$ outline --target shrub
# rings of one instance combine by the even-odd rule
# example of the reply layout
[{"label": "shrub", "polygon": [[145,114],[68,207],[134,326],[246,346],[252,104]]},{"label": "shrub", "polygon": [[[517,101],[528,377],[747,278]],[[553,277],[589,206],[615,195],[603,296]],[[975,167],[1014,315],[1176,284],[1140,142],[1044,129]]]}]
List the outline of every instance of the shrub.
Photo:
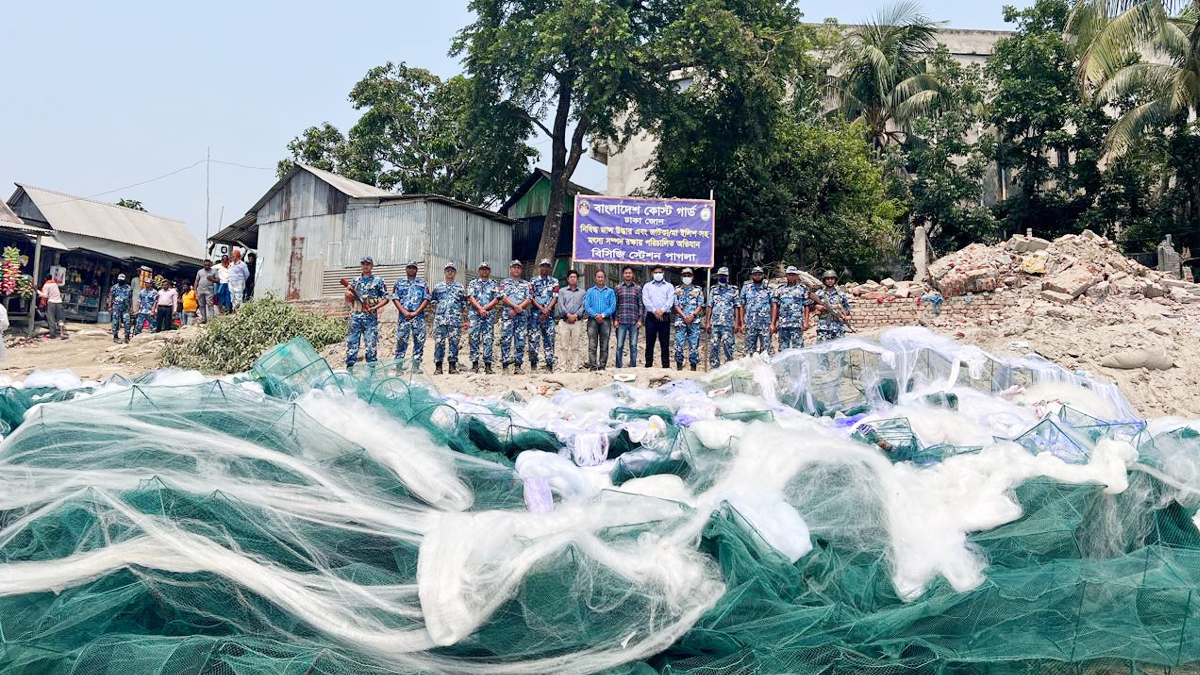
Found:
[{"label": "shrub", "polygon": [[160,356],[161,366],[195,369],[212,374],[223,374],[247,371],[263,352],[298,335],[303,336],[317,349],[342,340],[346,332],[345,320],[303,310],[281,300],[270,296],[245,303],[236,314],[214,318],[202,327],[198,336],[189,340],[179,339],[167,342]]}]

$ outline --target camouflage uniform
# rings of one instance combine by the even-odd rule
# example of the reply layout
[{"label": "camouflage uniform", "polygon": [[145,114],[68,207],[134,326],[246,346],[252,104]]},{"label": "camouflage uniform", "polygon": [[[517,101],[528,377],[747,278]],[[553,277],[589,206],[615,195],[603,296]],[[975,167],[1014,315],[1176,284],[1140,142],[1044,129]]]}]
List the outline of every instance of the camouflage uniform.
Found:
[{"label": "camouflage uniform", "polygon": [[[396,332],[396,344],[395,359],[401,359],[405,357],[410,337],[413,342],[413,365],[421,364],[427,332],[426,319],[423,311],[410,319],[399,314]],[[398,301],[406,311],[415,311],[431,297],[426,280],[418,276],[411,279],[404,277],[394,283],[391,299]]]},{"label": "camouflage uniform", "polygon": [[769,287],[765,282],[758,286],[754,285],[752,280],[744,283],[738,298],[738,306],[744,307],[744,318],[746,333],[744,346],[746,354],[749,355],[764,351],[768,354],[773,354],[773,349],[770,331],[771,297],[772,293]]},{"label": "camouflage uniform", "polygon": [[137,335],[141,333],[146,322],[150,322],[153,327],[154,323],[154,313],[157,302],[157,291],[152,288],[148,289],[142,289],[139,293],[138,313],[135,320],[133,328],[133,334]]},{"label": "camouflage uniform", "polygon": [[113,338],[117,338],[121,327],[123,326],[125,339],[129,339],[131,332],[131,319],[130,315],[132,296],[132,288],[129,284],[120,283],[110,288],[110,302],[112,313],[111,321]]},{"label": "camouflage uniform", "polygon": [[388,296],[386,284],[381,278],[373,276],[369,277],[360,276],[351,281],[350,288],[354,289],[363,302],[362,307],[356,305],[350,315],[349,330],[346,341],[347,352],[346,363],[348,368],[353,366],[358,360],[360,340],[364,343],[366,361],[371,364],[377,360],[378,327],[378,314],[365,311],[364,307],[372,307]]},{"label": "camouflage uniform", "polygon": [[839,339],[845,336],[846,328],[845,322],[837,319],[830,310],[831,307],[844,313],[851,309],[846,294],[836,287],[832,289],[823,287],[815,292],[815,301],[827,308],[820,315],[817,327],[817,343]]},{"label": "camouflage uniform", "polygon": [[[532,368],[536,368],[538,361],[537,351],[540,343],[544,354],[544,360],[548,367],[553,368],[555,361],[555,342],[556,320],[553,310],[548,318],[543,321],[541,311],[532,305],[526,311],[530,313],[528,322],[529,336],[528,341],[529,361]],[[543,278],[538,276],[531,283],[531,293],[535,301],[543,306],[547,306],[557,298],[560,283],[556,277],[550,276]]]},{"label": "camouflage uniform", "polygon": [[466,290],[459,281],[437,283],[432,292],[432,301],[436,306],[434,324],[435,353],[434,358],[436,364],[441,365],[448,345],[450,367],[456,367],[458,360],[458,356],[461,340],[463,311],[466,304]]},{"label": "camouflage uniform", "polygon": [[[515,317],[510,316],[511,308],[502,301],[499,306],[501,310],[501,360],[503,367],[513,363],[519,367],[523,364],[527,331],[529,320],[528,316],[529,308]],[[532,290],[531,284],[523,279],[514,279],[510,277],[500,283],[500,295],[519,306],[530,298]]]},{"label": "camouflage uniform", "polygon": [[803,348],[804,311],[815,304],[811,298],[809,289],[798,282],[795,286],[785,285],[775,289],[773,300],[778,306],[778,321],[779,347],[780,351],[793,348]]},{"label": "camouflage uniform", "polygon": [[711,368],[717,368],[721,363],[721,353],[723,350],[725,362],[733,359],[735,339],[734,332],[734,315],[738,300],[738,289],[728,283],[722,284],[718,283],[710,287],[707,304],[711,327],[709,364]]},{"label": "camouflage uniform", "polygon": [[692,284],[687,286],[681,285],[676,287],[673,308],[675,332],[674,353],[675,362],[678,367],[682,367],[684,356],[684,344],[688,347],[689,362],[692,366],[696,366],[699,360],[699,342],[702,310],[690,324],[685,324],[682,316],[674,312],[675,308],[686,314],[690,314],[704,308],[704,293],[699,286]]},{"label": "camouflage uniform", "polygon": [[[468,303],[467,307],[469,312],[468,329],[468,338],[470,358],[473,363],[478,364],[481,356],[484,363],[492,364],[495,323],[495,311],[491,311],[484,317],[479,316],[478,311]],[[499,284],[493,279],[486,279],[478,278],[470,282],[467,292],[468,298],[474,298],[480,305],[485,307],[500,295]]]}]

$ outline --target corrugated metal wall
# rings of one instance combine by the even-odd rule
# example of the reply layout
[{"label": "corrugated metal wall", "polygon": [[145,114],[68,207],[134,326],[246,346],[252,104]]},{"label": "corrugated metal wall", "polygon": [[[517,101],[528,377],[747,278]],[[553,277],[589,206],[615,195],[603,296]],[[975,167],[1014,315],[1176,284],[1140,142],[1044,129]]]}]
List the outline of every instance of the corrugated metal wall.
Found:
[{"label": "corrugated metal wall", "polygon": [[308,172],[300,171],[257,212],[257,221],[260,225],[307,217],[344,213],[347,207],[347,196]]},{"label": "corrugated metal wall", "polygon": [[346,217],[345,213],[301,218],[259,225],[259,260],[257,272],[256,288],[290,300],[309,300],[322,298],[322,281],[326,267],[327,252],[341,241]]},{"label": "corrugated metal wall", "polygon": [[[296,300],[315,300],[341,294],[328,280],[356,275],[361,257],[370,255],[379,268],[401,269],[409,259],[421,262],[421,273],[434,282],[441,280],[443,266],[452,260],[458,267],[461,279],[473,277],[480,261],[488,260],[495,270],[505,270],[511,257],[512,233],[510,225],[436,202],[384,202],[349,200],[345,213],[294,218],[280,222],[259,223],[259,263],[257,287],[280,297]],[[395,278],[385,278],[389,285]]]},{"label": "corrugated metal wall", "polygon": [[449,262],[454,262],[458,269],[460,279],[475,278],[479,263],[485,261],[491,265],[494,275],[506,272],[508,263],[512,258],[512,226],[474,213],[435,202],[428,202],[432,226],[431,247],[428,266],[432,274],[431,279],[440,280],[442,267]]}]

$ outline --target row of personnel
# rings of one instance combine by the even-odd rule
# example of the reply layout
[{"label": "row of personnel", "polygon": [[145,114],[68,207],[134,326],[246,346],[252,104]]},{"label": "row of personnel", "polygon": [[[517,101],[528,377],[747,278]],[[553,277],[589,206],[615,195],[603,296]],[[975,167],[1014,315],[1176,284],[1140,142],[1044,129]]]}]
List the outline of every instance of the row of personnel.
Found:
[{"label": "row of personnel", "polygon": [[548,372],[556,367],[556,334],[562,329],[568,370],[580,367],[577,350],[586,331],[588,342],[587,368],[606,369],[611,335],[617,333],[617,368],[623,367],[624,347],[629,346],[629,366],[637,366],[638,332],[646,328],[645,366],[652,366],[655,344],[659,345],[662,367],[669,367],[668,345],[671,326],[675,329],[674,359],[677,369],[683,368],[685,350],[693,371],[698,366],[700,330],[710,332],[710,367],[733,358],[735,333],[745,334],[745,353],[773,352],[773,336],[778,334],[780,350],[803,347],[803,334],[816,314],[818,342],[843,338],[848,326],[850,307],[847,295],[837,288],[835,272],[825,272],[820,289],[811,289],[799,282],[799,270],[788,267],[786,284],[773,289],[766,283],[763,268],[755,267],[741,289],[729,284],[729,269],[722,267],[717,272],[718,280],[707,293],[693,283],[693,270],[684,268],[679,287],[666,282],[664,267],[652,267],[652,280],[639,285],[633,267],[624,268],[622,283],[610,288],[602,270],[595,273],[595,284],[584,292],[575,271],[568,272],[566,288],[551,273],[550,260],[540,261],[538,277],[525,281],[521,261],[511,261],[509,277],[497,283],[487,262],[479,264],[478,277],[465,286],[456,279],[456,265],[445,265],[445,280],[430,289],[414,261],[406,264],[406,276],[396,281],[389,294],[385,281],[373,275],[373,258],[363,257],[360,277],[343,282],[352,308],[347,339],[347,368],[357,363],[361,344],[368,362],[377,360],[378,311],[393,303],[398,311],[395,359],[406,359],[411,341],[414,370],[422,360],[427,334],[425,311],[434,305],[435,374],[441,374],[446,356],[450,373],[457,373],[464,312],[472,370],[492,373],[496,312],[499,307],[501,367],[521,374],[527,348],[531,369],[538,366],[539,350]]}]

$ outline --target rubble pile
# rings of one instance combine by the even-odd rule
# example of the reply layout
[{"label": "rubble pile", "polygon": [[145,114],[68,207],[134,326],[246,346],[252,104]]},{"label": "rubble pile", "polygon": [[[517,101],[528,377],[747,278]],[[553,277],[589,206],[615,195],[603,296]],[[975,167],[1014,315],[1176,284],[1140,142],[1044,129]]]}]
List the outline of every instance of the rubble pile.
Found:
[{"label": "rubble pile", "polygon": [[1124,256],[1112,241],[1088,230],[1078,235],[1066,235],[1053,241],[1018,235],[1001,244],[991,246],[973,244],[928,265],[928,279],[909,282],[871,281],[849,288],[851,295],[867,300],[886,301],[920,298],[932,290],[943,298],[995,293],[1012,294],[1021,299],[1040,299],[1057,305],[1086,304],[1097,305],[1114,298],[1151,299],[1166,305],[1200,303],[1200,285],[1181,280],[1149,268]]}]

